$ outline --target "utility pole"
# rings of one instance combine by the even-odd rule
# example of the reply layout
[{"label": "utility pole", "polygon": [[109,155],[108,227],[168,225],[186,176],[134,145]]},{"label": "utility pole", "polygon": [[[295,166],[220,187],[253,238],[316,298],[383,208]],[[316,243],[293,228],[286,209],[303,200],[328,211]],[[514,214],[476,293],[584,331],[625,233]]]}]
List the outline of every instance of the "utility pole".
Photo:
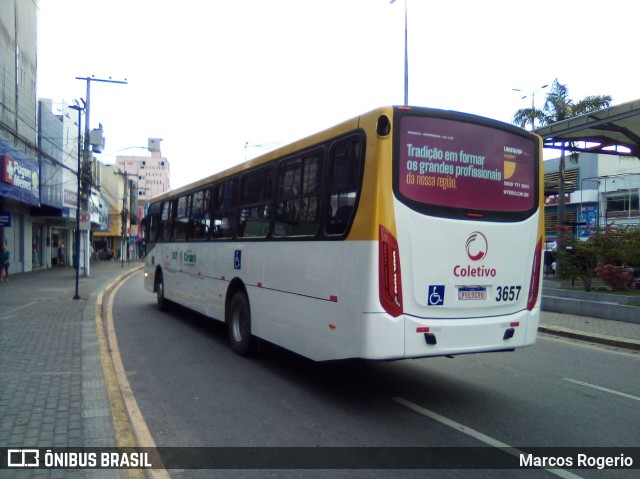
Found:
[{"label": "utility pole", "polygon": [[77,163],[77,184],[76,207],[76,227],[74,244],[75,268],[75,294],[73,298],[75,300],[81,299],[79,295],[79,288],[80,250],[79,246],[80,242],[80,199],[81,177],[81,166],[82,152],[81,143],[82,139],[81,128],[81,115],[84,110],[84,106],[72,105],[68,107],[78,111],[78,120],[77,124],[78,128]]},{"label": "utility pole", "polygon": [[129,180],[125,173],[123,185],[123,194],[122,215],[121,213],[122,221],[122,228],[121,251],[121,266],[123,269],[124,265],[125,251],[128,247],[126,238],[127,226],[127,222],[128,210],[126,206],[127,194],[127,185]]},{"label": "utility pole", "polygon": [[[86,81],[85,121],[84,150],[83,148],[82,181],[82,191],[84,193],[84,205],[85,211],[89,211],[90,205],[90,196],[92,179],[91,162],[90,117],[90,89],[92,81],[99,82],[121,84],[127,84],[127,80],[115,80],[110,77],[106,79],[93,76],[88,76],[84,77],[76,77],[76,79]],[[84,244],[83,252],[84,276],[89,276],[89,245],[90,231],[87,232],[83,242]],[[78,269],[81,263],[79,255],[78,260]],[[79,196],[81,191],[78,191]]]}]

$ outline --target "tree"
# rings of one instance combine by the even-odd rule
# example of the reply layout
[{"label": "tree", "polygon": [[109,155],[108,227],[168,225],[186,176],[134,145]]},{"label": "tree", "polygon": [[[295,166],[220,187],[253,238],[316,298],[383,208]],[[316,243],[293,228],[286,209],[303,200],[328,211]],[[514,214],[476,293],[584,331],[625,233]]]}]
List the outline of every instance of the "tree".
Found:
[{"label": "tree", "polygon": [[594,231],[587,241],[583,241],[572,238],[572,249],[558,252],[558,256],[563,263],[562,277],[582,280],[586,291],[591,291],[593,279],[599,278],[612,289],[625,289],[631,281],[631,272],[628,268],[637,269],[640,265],[640,230],[635,228],[600,228]]},{"label": "tree", "polygon": [[529,123],[534,127],[536,120],[539,126],[544,126],[605,108],[609,106],[612,99],[610,95],[590,95],[579,101],[575,102],[569,98],[569,92],[567,86],[559,83],[555,78],[551,89],[547,95],[543,109],[539,110],[534,107],[530,108],[520,109],[514,114],[513,123],[523,128]]},{"label": "tree", "polygon": [[[533,128],[536,120],[541,127],[609,107],[612,99],[610,95],[590,95],[579,101],[575,102],[569,96],[568,88],[555,79],[551,89],[547,95],[543,109],[529,108],[519,110],[514,114],[513,123],[523,128],[530,122]],[[564,190],[565,176],[565,150],[564,144],[561,153],[559,169],[558,204],[558,213],[557,224],[559,228],[563,227],[565,222],[565,194]],[[579,154],[570,154],[570,161],[577,162]],[[561,251],[566,246],[559,241],[558,247]],[[557,269],[561,268],[558,261]]]}]

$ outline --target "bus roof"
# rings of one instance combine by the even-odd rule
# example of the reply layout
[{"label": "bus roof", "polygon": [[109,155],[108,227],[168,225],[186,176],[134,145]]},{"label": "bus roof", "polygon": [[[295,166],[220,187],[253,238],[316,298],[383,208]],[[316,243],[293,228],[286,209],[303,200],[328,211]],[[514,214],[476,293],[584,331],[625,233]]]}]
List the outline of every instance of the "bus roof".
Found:
[{"label": "bus roof", "polygon": [[149,203],[154,203],[178,196],[182,194],[208,185],[216,181],[266,163],[294,152],[310,148],[330,138],[350,132],[358,128],[362,122],[363,118],[371,116],[375,118],[384,113],[391,116],[394,109],[411,110],[434,113],[446,116],[454,116],[459,119],[466,118],[496,126],[500,125],[504,128],[515,130],[525,131],[513,125],[487,118],[467,113],[423,107],[405,106],[383,106],[349,119],[317,133],[302,138],[252,159],[239,164],[182,187],[160,194],[150,199]]},{"label": "bus roof", "polygon": [[198,189],[218,180],[269,162],[275,159],[285,156],[299,150],[312,147],[316,144],[320,143],[329,138],[353,131],[358,128],[362,117],[372,115],[378,115],[384,112],[390,113],[393,107],[381,107],[361,115],[357,116],[326,129],[322,131],[300,139],[252,159],[239,164],[182,187],[158,195],[150,199],[150,203],[153,203],[177,196],[183,193]]}]

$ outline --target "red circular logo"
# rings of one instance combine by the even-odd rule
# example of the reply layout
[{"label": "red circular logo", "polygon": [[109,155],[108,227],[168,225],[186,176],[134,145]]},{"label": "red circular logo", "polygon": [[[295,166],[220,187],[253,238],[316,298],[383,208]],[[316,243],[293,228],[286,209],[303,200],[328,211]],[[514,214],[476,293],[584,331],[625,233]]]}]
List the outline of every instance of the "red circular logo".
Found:
[{"label": "red circular logo", "polygon": [[466,249],[468,257],[473,261],[479,261],[483,260],[486,256],[488,251],[488,243],[486,237],[482,233],[478,231],[473,231],[470,235],[466,242]]}]

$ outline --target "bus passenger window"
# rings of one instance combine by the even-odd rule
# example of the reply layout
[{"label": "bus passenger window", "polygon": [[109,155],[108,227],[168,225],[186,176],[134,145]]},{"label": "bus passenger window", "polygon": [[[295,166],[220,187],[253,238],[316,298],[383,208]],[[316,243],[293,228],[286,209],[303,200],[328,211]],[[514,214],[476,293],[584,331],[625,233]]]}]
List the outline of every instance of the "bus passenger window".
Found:
[{"label": "bus passenger window", "polygon": [[238,230],[238,237],[250,238],[251,237],[265,237],[269,234],[270,220],[270,209],[273,187],[273,168],[267,168],[246,174],[242,179],[241,203],[240,216],[240,226]]},{"label": "bus passenger window", "polygon": [[146,237],[148,241],[155,242],[158,236],[159,228],[159,219],[158,215],[150,215],[145,225],[146,226],[145,231]]},{"label": "bus passenger window", "polygon": [[161,204],[155,203],[150,206],[147,215],[143,221],[143,225],[144,237],[147,243],[154,243],[160,239],[159,234],[161,230],[160,226],[161,226],[160,220]]},{"label": "bus passenger window", "polygon": [[212,228],[212,238],[232,238],[236,233],[238,212],[236,202],[237,179],[235,178],[218,184],[214,187],[213,212],[211,220]]},{"label": "bus passenger window", "polygon": [[318,233],[320,224],[322,174],[322,164],[323,156],[321,152],[307,157],[283,161],[280,165],[278,171],[278,192],[276,218],[274,234],[278,236],[313,236]]},{"label": "bus passenger window", "polygon": [[191,216],[190,216],[191,224],[189,234],[189,239],[199,240],[208,238],[209,234],[211,221],[209,208],[210,198],[210,190],[208,190],[195,192],[192,198]]},{"label": "bus passenger window", "polygon": [[183,196],[178,198],[173,222],[173,239],[179,241],[185,241],[187,238],[187,232],[189,224],[190,196]]},{"label": "bus passenger window", "polygon": [[351,223],[357,199],[357,195],[361,174],[361,145],[359,139],[343,140],[333,145],[330,152],[329,192],[330,196],[327,221],[325,226],[326,234],[331,235],[340,235],[345,233]]},{"label": "bus passenger window", "polygon": [[169,200],[162,203],[161,210],[161,222],[158,241],[170,241],[171,237],[171,208],[172,204]]}]

